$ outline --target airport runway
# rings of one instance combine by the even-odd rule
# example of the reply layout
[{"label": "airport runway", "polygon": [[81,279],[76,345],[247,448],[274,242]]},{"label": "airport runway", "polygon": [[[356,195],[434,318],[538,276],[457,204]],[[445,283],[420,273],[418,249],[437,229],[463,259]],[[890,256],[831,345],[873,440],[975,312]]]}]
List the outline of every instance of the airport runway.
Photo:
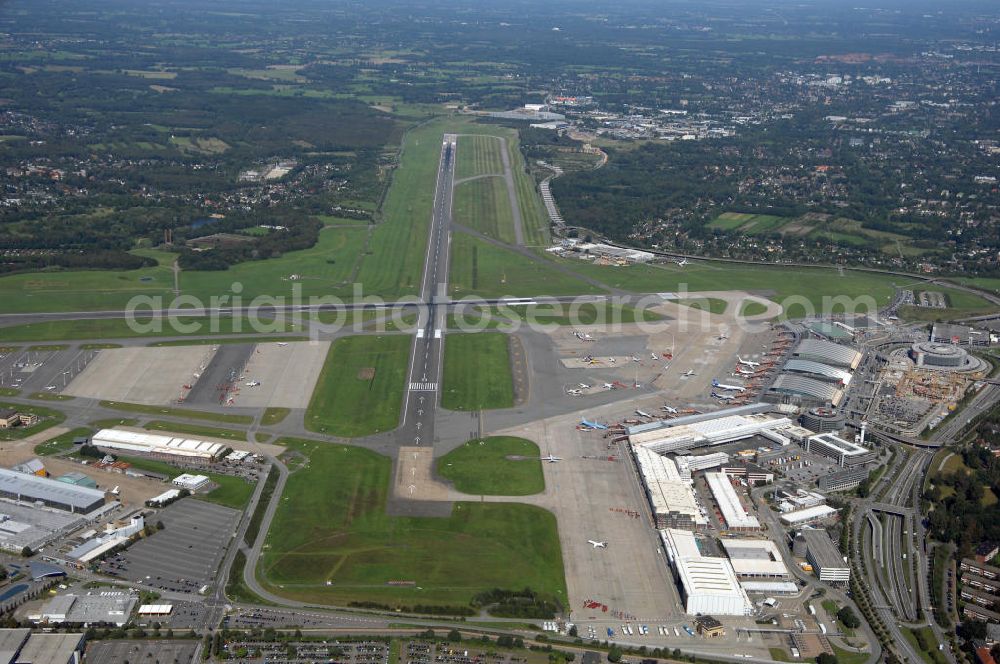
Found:
[{"label": "airport runway", "polygon": [[434,417],[438,399],[443,358],[442,354],[447,323],[446,317],[448,309],[447,283],[450,246],[450,231],[457,136],[445,133],[443,140],[433,207],[427,252],[421,284],[420,298],[426,305],[421,311],[417,332],[414,337],[401,425],[395,436],[400,445],[434,445]]}]

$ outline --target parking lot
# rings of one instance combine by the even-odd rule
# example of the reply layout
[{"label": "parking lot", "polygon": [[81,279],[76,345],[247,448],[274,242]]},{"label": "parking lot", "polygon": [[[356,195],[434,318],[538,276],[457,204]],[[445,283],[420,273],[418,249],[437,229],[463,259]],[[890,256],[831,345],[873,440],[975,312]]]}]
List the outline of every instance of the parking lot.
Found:
[{"label": "parking lot", "polygon": [[188,498],[174,503],[158,513],[155,519],[164,523],[164,529],[138,542],[124,552],[108,558],[101,563],[101,572],[170,591],[197,593],[202,586],[212,584],[226,546],[232,537],[241,514],[236,510],[206,502]]},{"label": "parking lot", "polygon": [[60,392],[83,371],[97,355],[99,351],[70,347],[65,349],[43,350],[17,350],[0,354],[0,386],[22,390],[26,393],[37,392]]},{"label": "parking lot", "polygon": [[165,664],[186,664],[193,661],[198,641],[192,640],[109,640],[88,642],[85,655],[88,664],[122,664],[126,662],[159,662]]}]

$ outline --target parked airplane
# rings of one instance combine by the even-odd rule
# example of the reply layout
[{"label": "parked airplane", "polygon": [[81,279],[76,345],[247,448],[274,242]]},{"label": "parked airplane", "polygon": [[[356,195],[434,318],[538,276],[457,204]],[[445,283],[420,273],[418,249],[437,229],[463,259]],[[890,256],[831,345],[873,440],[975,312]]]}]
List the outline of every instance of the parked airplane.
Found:
[{"label": "parked airplane", "polygon": [[599,423],[589,421],[585,419],[581,419],[581,425],[588,428],[593,429],[603,430],[607,429],[607,426]]},{"label": "parked airplane", "polygon": [[729,337],[728,333],[722,333],[718,335],[717,339],[720,340],[727,340]]},{"label": "parked airplane", "polygon": [[735,399],[736,397],[732,395],[726,395],[717,393],[713,391],[711,394],[712,397],[723,401],[730,401]]},{"label": "parked airplane", "polygon": [[278,342],[277,346],[278,345],[280,347],[284,347],[288,345],[288,343],[286,342]]},{"label": "parked airplane", "polygon": [[724,390],[729,391],[743,392],[746,388],[742,386],[731,385],[719,383],[717,379],[713,379],[712,383],[712,387]]},{"label": "parked airplane", "polygon": [[634,412],[641,417],[648,418],[652,418],[653,416],[642,410],[638,409]]},{"label": "parked airplane", "polygon": [[634,355],[630,358],[635,362],[639,362],[642,361],[638,358],[639,357]]},{"label": "parked airplane", "polygon": [[676,262],[677,265],[682,267],[690,263],[689,262],[685,257],[681,260]]},{"label": "parked airplane", "polygon": [[752,368],[760,366],[760,364],[762,363],[748,360],[744,360],[738,355],[737,357],[738,363]]},{"label": "parked airplane", "polygon": [[567,395],[578,396],[582,395],[582,390],[578,389],[568,389],[567,391]]},{"label": "parked airplane", "polygon": [[661,406],[661,410],[663,410],[668,413],[673,414],[677,414],[678,410],[676,408],[664,405],[666,406]]},{"label": "parked airplane", "polygon": [[557,457],[551,454],[548,455],[539,459],[551,463],[555,463],[562,460],[562,457]]},{"label": "parked airplane", "polygon": [[656,360],[658,359],[657,355],[655,353],[651,353],[651,359],[655,361]]},{"label": "parked airplane", "polygon": [[606,548],[607,545],[607,541],[602,541],[588,540],[588,543],[592,545],[595,549],[598,548]]},{"label": "parked airplane", "polygon": [[755,372],[751,370],[744,368],[738,365],[732,373],[733,376],[752,376]]},{"label": "parked airplane", "polygon": [[113,495],[118,496],[120,493],[120,487],[117,485],[109,492]]},{"label": "parked airplane", "polygon": [[696,374],[694,370],[692,368],[681,374],[684,377],[688,377],[695,376]]},{"label": "parked airplane", "polygon": [[583,333],[578,331],[574,331],[574,335],[580,340],[585,341],[592,341],[594,340],[593,336],[587,333]]},{"label": "parked airplane", "polygon": [[591,385],[583,383],[579,383],[578,386],[581,390],[584,389],[590,389],[591,387]]},{"label": "parked airplane", "polygon": [[249,387],[254,387],[259,386],[261,385],[260,381],[249,381],[244,384]]},{"label": "parked airplane", "polygon": [[604,383],[602,387],[604,388],[602,389],[608,390],[615,389],[615,385],[612,383]]}]

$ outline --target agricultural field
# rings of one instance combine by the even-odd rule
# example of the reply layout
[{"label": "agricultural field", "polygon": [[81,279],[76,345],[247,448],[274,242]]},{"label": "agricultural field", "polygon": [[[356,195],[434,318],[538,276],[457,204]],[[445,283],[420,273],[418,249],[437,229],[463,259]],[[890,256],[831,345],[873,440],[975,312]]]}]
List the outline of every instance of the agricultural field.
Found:
[{"label": "agricultural field", "polygon": [[337,340],[331,346],[305,416],[305,425],[310,431],[345,437],[357,437],[390,430],[398,425],[409,359],[410,337],[405,335],[385,336],[348,336]]},{"label": "agricultural field", "polygon": [[309,462],[291,474],[267,538],[257,575],[270,592],[300,601],[345,605],[355,602],[370,602],[390,607],[437,606],[467,606],[475,594],[493,588],[519,589],[528,587],[566,606],[566,591],[561,552],[554,515],[537,507],[515,504],[458,502],[448,518],[398,517],[386,515],[387,494],[391,483],[392,461],[366,449],[285,439],[286,446]]},{"label": "agricultural field", "polygon": [[472,411],[486,409],[507,408],[514,405],[513,382],[508,337],[504,333],[484,333],[455,334],[447,336],[444,352],[443,383],[441,389],[441,407],[453,410]]},{"label": "agricultural field", "polygon": [[503,175],[503,170],[501,156],[502,142],[493,137],[486,135],[459,135],[456,151],[455,179],[459,180],[482,175]]},{"label": "agricultural field", "polygon": [[506,185],[504,179],[499,177],[484,177],[459,184],[455,187],[453,205],[453,222],[475,229],[488,236],[509,244],[515,244],[515,233],[512,213]]},{"label": "agricultural field", "polygon": [[514,496],[535,494],[544,491],[545,484],[538,446],[530,440],[514,437],[498,436],[468,442],[438,459],[436,467],[438,475],[452,482],[456,490],[471,495],[501,495]]},{"label": "agricultural field", "polygon": [[604,291],[573,276],[559,271],[557,267],[541,257],[533,260],[525,256],[462,233],[454,233],[452,237],[451,261],[449,277],[451,295],[456,296],[477,295],[483,297],[553,295],[602,294]]}]

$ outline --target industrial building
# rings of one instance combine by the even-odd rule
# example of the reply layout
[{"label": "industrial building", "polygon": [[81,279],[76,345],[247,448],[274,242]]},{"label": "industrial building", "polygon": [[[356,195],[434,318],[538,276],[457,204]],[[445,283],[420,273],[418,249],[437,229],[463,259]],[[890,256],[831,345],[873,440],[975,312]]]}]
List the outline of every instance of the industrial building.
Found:
[{"label": "industrial building", "polygon": [[727,475],[745,480],[749,485],[754,486],[761,484],[771,484],[774,480],[774,473],[755,464],[744,462],[723,466],[720,470]]},{"label": "industrial building", "polygon": [[758,435],[774,435],[776,430],[792,424],[788,418],[767,416],[761,412],[772,407],[767,404],[753,404],[747,406],[653,422],[626,428],[630,443],[635,447],[641,446],[661,454],[679,450],[724,444]]},{"label": "industrial building", "polygon": [[801,489],[794,491],[783,491],[779,493],[779,497],[778,510],[783,513],[804,509],[825,504],[827,499],[821,494]]},{"label": "industrial building", "polygon": [[148,433],[113,429],[103,429],[92,437],[92,444],[100,449],[124,453],[135,453],[158,457],[192,459],[206,461],[216,461],[229,452],[230,448],[220,443]]},{"label": "industrial building", "polygon": [[76,664],[80,663],[84,640],[84,633],[33,633],[27,628],[13,628],[11,629],[0,629],[0,664]]},{"label": "industrial building", "polygon": [[783,561],[780,551],[775,543],[768,539],[746,539],[720,538],[721,543],[738,577],[741,581],[752,579],[761,580],[785,580],[790,578],[790,574]]},{"label": "industrial building", "polygon": [[28,616],[29,620],[36,623],[59,624],[66,623],[71,624],[90,625],[111,624],[119,626],[127,623],[138,600],[130,593],[118,591],[95,592],[85,595],[69,594],[55,597],[44,604],[40,613]]},{"label": "industrial building", "polygon": [[638,447],[633,450],[647,495],[657,528],[685,528],[692,529],[708,523],[699,508],[691,485],[683,481],[674,462],[643,447]]},{"label": "industrial building", "polygon": [[681,478],[686,481],[690,481],[694,472],[705,470],[721,466],[729,461],[729,455],[723,452],[718,452],[699,456],[676,456],[674,460],[677,466]]},{"label": "industrial building", "polygon": [[876,454],[873,450],[842,438],[832,433],[825,433],[809,437],[806,441],[804,447],[806,451],[827,457],[835,461],[839,466],[850,468],[869,463],[876,459]]},{"label": "industrial building", "polygon": [[702,556],[692,532],[667,528],[660,533],[685,606],[686,613],[693,616],[698,614],[743,616],[752,614],[753,607],[746,593],[740,584],[728,559]]},{"label": "industrial building", "polygon": [[918,368],[941,371],[958,371],[967,372],[988,369],[979,358],[971,355],[964,348],[950,344],[925,341],[912,344],[909,355]]},{"label": "industrial building", "polygon": [[726,527],[731,530],[742,531],[759,530],[761,526],[759,520],[746,511],[727,474],[720,472],[705,473],[706,481],[718,506]]},{"label": "industrial building", "polygon": [[831,518],[837,514],[838,510],[827,505],[821,505],[789,512],[780,515],[780,519],[782,523],[788,526],[799,526],[813,523]]},{"label": "industrial building", "polygon": [[784,365],[782,370],[791,374],[802,374],[824,382],[830,382],[842,386],[846,386],[850,383],[852,376],[851,372],[845,369],[810,360],[798,359],[790,359]]},{"label": "industrial building", "polygon": [[825,530],[819,530],[809,529],[802,532],[807,548],[806,558],[813,567],[814,572],[819,580],[831,583],[847,583],[850,579],[850,566]]},{"label": "industrial building", "polygon": [[210,482],[210,477],[203,475],[197,475],[185,473],[173,479],[171,483],[179,489],[186,489],[189,491],[194,492],[206,487]]},{"label": "industrial building", "polygon": [[73,514],[65,511],[29,505],[0,501],[0,550],[18,554],[26,547],[36,551],[48,543],[79,528],[87,522],[87,518],[79,514]]},{"label": "industrial building", "polygon": [[857,487],[868,477],[871,471],[867,466],[857,466],[852,468],[848,468],[820,477],[817,482],[818,488],[823,491],[834,492],[849,490]]},{"label": "industrial building", "polygon": [[87,563],[98,558],[116,547],[126,543],[134,536],[142,531],[145,525],[144,519],[140,514],[132,517],[127,523],[116,527],[111,524],[107,525],[105,531],[88,539],[68,553],[68,557],[83,563]]},{"label": "industrial building", "polygon": [[105,500],[105,492],[91,488],[69,484],[40,476],[21,473],[7,469],[0,469],[0,496],[19,502],[39,504],[75,513],[87,514],[101,507]]},{"label": "industrial building", "polygon": [[48,477],[48,473],[42,461],[38,458],[34,458],[13,466],[12,465],[11,470],[27,474],[40,476],[41,477]]},{"label": "industrial building", "polygon": [[960,325],[936,323],[932,326],[929,340],[934,343],[947,344],[960,344],[976,346],[986,346],[990,344],[990,336],[988,332],[970,327]]},{"label": "industrial building", "polygon": [[97,482],[83,473],[77,472],[70,472],[55,478],[57,481],[76,486],[80,486],[94,489],[98,488]]},{"label": "industrial building", "polygon": [[862,358],[862,353],[851,347],[819,339],[803,339],[792,352],[792,357],[798,359],[809,360],[854,371],[860,363]]}]

